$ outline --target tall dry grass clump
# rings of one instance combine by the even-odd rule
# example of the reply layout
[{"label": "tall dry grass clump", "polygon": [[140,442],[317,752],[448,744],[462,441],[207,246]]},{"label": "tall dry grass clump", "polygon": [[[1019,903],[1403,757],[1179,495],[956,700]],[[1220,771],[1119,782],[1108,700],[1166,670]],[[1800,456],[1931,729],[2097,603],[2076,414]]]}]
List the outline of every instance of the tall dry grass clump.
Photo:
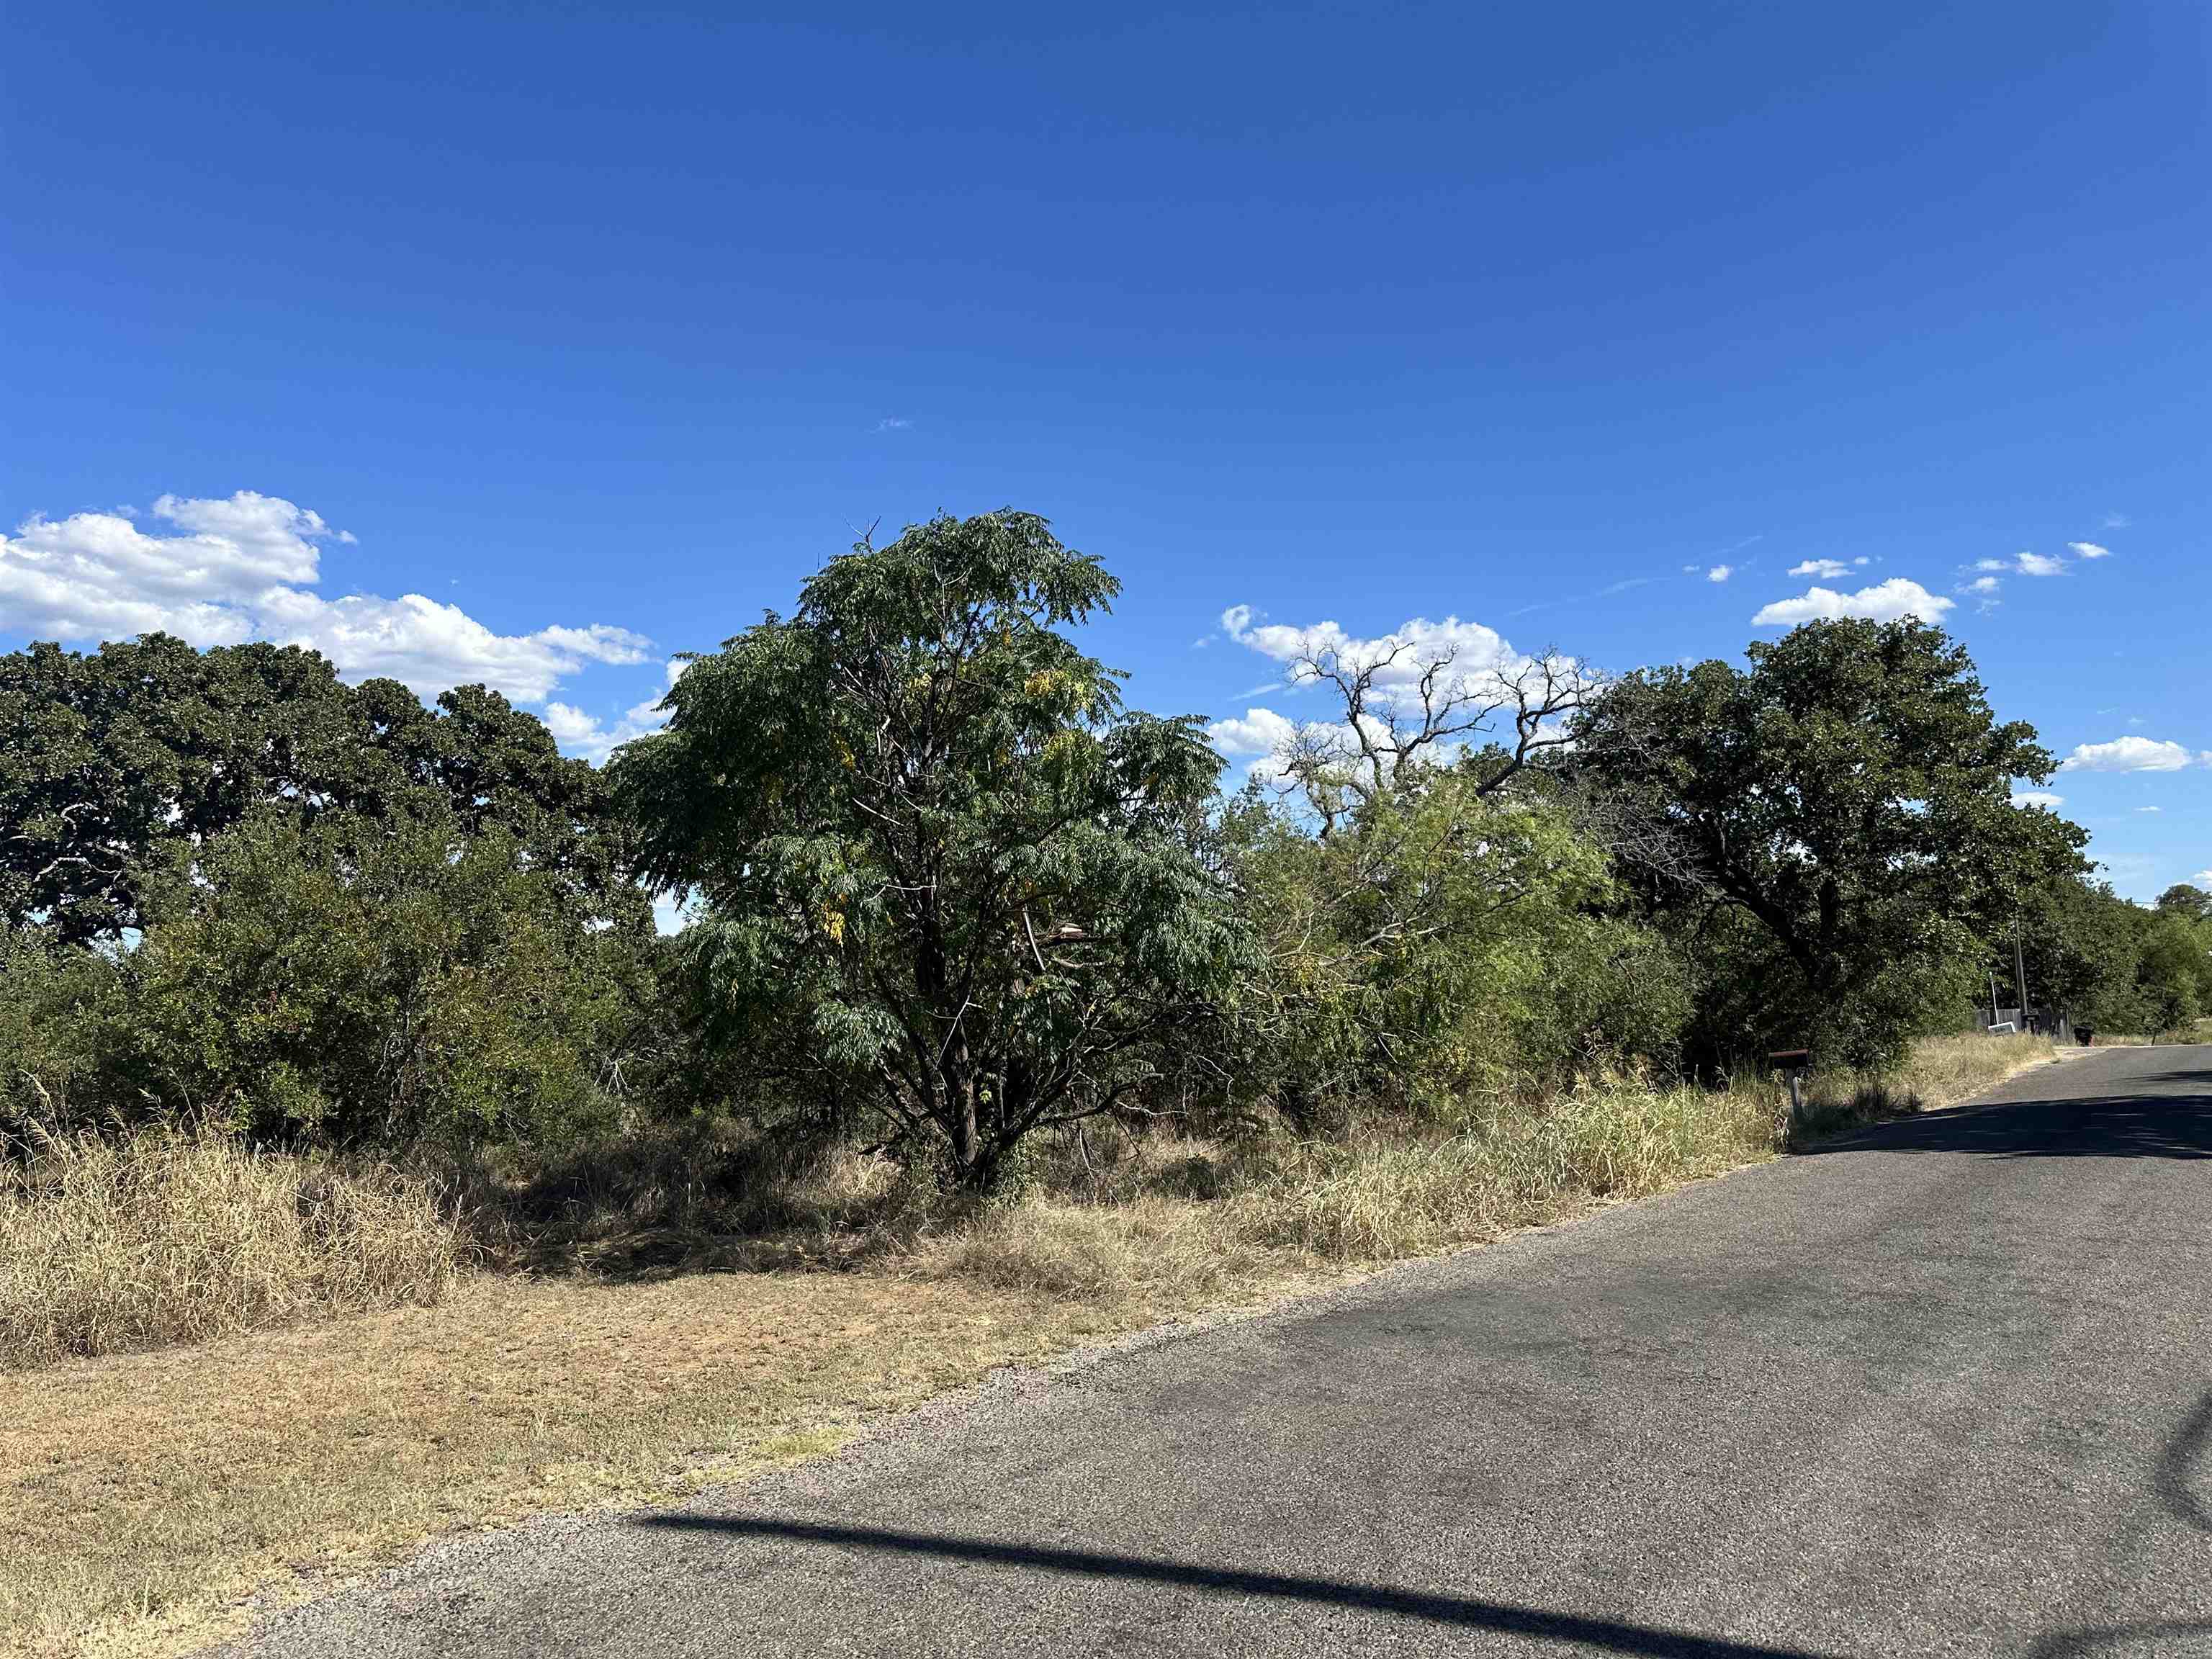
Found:
[{"label": "tall dry grass clump", "polygon": [[1817,1074],[1808,1080],[1802,1132],[1814,1135],[1898,1113],[1937,1109],[1962,1101],[2033,1065],[2052,1057],[2057,1050],[2050,1038],[2024,1034],[1998,1035],[1968,1032],[1918,1039],[1896,1073],[1868,1078],[1845,1073]]},{"label": "tall dry grass clump", "polygon": [[117,1141],[88,1135],[54,1139],[19,1161],[0,1162],[0,1366],[12,1367],[183,1342],[308,1317],[406,1304],[427,1305],[443,1297],[464,1267],[465,1244],[436,1188],[426,1180],[384,1169],[351,1174],[298,1157],[252,1152],[223,1133],[160,1131]]},{"label": "tall dry grass clump", "polygon": [[1248,1238],[1295,1247],[1336,1263],[1391,1260],[1495,1236],[1509,1228],[1559,1219],[1593,1202],[1644,1195],[1768,1156],[1777,1145],[1779,1125],[1774,1093],[1757,1088],[1711,1091],[1620,1079],[1588,1085],[1546,1103],[1499,1104],[1466,1132],[1443,1138],[1410,1135],[1401,1128],[1363,1128],[1340,1139],[1299,1141],[1280,1151],[1264,1175],[1231,1201],[1236,1227]]}]

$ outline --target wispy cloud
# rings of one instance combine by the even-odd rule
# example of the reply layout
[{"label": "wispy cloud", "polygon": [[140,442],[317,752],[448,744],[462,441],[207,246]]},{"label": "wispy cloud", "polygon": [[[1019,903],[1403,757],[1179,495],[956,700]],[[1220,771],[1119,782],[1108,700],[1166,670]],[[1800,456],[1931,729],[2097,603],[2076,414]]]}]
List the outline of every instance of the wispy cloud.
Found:
[{"label": "wispy cloud", "polygon": [[1720,563],[1711,568],[1706,573],[1706,580],[1712,583],[1725,583],[1735,573],[1735,567],[1726,563]]},{"label": "wispy cloud", "polygon": [[887,416],[879,420],[872,429],[877,432],[902,430],[909,428],[913,423],[908,417]]},{"label": "wispy cloud", "polygon": [[2102,527],[2108,530],[2129,528],[2132,521],[2126,514],[2115,511],[2106,514],[2102,521]]},{"label": "wispy cloud", "polygon": [[1827,557],[1804,561],[1790,568],[1786,574],[1795,577],[1809,577],[1832,580],[1848,575],[1850,567],[1841,561]]},{"label": "wispy cloud", "polygon": [[2098,544],[2083,541],[2068,543],[2069,547],[2081,558],[2090,560],[2102,559],[2111,556],[2111,550]]}]

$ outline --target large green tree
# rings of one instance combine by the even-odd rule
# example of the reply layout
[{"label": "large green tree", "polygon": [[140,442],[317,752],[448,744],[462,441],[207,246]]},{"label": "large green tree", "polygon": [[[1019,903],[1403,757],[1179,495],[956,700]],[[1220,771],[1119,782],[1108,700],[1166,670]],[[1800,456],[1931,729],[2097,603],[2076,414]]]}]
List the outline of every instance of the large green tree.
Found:
[{"label": "large green tree", "polygon": [[613,766],[653,880],[704,899],[686,944],[718,996],[773,1040],[801,1050],[826,1092],[866,1102],[890,1120],[902,1145],[939,1151],[958,1185],[990,1188],[1023,1135],[1040,1127],[1151,1101],[1163,1085],[1173,1051],[1230,987],[1243,947],[1224,890],[1192,848],[1220,766],[1193,722],[1125,710],[1114,675],[1062,631],[1108,605],[1118,586],[1097,561],[1062,547],[1037,516],[1006,511],[913,526],[886,547],[863,544],[814,575],[790,617],[771,614],[715,653],[693,660],[669,693],[667,727],[622,750]]},{"label": "large green tree", "polygon": [[446,692],[432,709],[406,687],[385,679],[349,688],[319,653],[259,642],[202,652],[172,636],[153,635],[80,654],[45,643],[0,657],[0,921],[35,925],[66,944],[114,938],[141,925],[144,886],[176,848],[201,846],[270,805],[307,818],[334,810],[377,817],[441,810],[471,835],[495,827],[514,836],[532,861],[605,906],[628,890],[599,775],[584,763],[562,757],[542,722],[479,685]]},{"label": "large green tree", "polygon": [[2011,804],[2013,781],[2045,779],[2053,763],[2027,724],[1996,720],[1967,653],[1939,629],[1909,617],[1900,622],[1820,621],[1749,649],[1746,670],[1717,661],[1635,672],[1594,699],[1576,721],[1573,766],[1605,793],[1634,852],[1626,869],[1655,905],[1707,921],[1722,911],[1752,923],[1754,933],[1723,927],[1714,937],[1735,940],[1731,975],[1759,994],[1734,999],[1740,1045],[1808,1036],[1831,1058],[1865,1066],[1887,1061],[1937,1006],[1964,1000],[1987,941],[2008,930],[2025,892],[2079,870],[2082,832],[2050,813]]}]

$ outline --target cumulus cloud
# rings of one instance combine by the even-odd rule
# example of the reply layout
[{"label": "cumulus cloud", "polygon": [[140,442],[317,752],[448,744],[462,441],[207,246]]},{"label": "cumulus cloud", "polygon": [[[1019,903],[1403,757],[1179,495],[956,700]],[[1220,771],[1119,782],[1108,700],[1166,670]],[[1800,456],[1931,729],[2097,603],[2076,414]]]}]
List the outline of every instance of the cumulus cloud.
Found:
[{"label": "cumulus cloud", "polygon": [[283,499],[242,489],[227,499],[158,498],[150,515],[175,531],[145,530],[125,513],[82,512],[58,521],[35,514],[0,541],[0,632],[86,644],[163,630],[204,647],[258,638],[319,649],[351,680],[386,675],[427,696],[459,684],[482,682],[521,702],[538,702],[587,663],[631,664],[647,659],[650,642],[631,631],[603,624],[549,627],[525,635],[499,635],[459,609],[414,593],[392,599],[360,593],[329,599],[319,593],[320,543],[353,540],[315,513]]},{"label": "cumulus cloud", "polygon": [[[1514,702],[1513,682],[1522,674],[1573,674],[1574,665],[1561,660],[1536,661],[1516,651],[1493,629],[1451,616],[1438,621],[1416,617],[1374,639],[1355,635],[1333,620],[1299,628],[1266,622],[1249,605],[1237,605],[1222,612],[1219,626],[1227,637],[1285,665],[1285,680],[1238,695],[1299,690],[1317,684],[1316,659],[1346,672],[1368,674],[1368,717],[1374,735],[1382,735],[1397,702],[1417,703],[1425,679],[1431,695],[1481,703]],[[1279,753],[1293,736],[1308,739],[1324,750],[1346,753],[1358,747],[1357,734],[1345,723],[1291,720],[1267,708],[1251,708],[1243,716],[1216,721],[1208,727],[1208,737],[1224,755],[1255,757],[1249,770],[1257,778],[1280,777]]]},{"label": "cumulus cloud", "polygon": [[1955,605],[1952,599],[1931,594],[1917,583],[1905,578],[1892,578],[1849,594],[1816,585],[1801,596],[1769,604],[1753,616],[1753,626],[1793,626],[1810,621],[1855,618],[1892,623],[1911,614],[1928,622],[1937,622]]},{"label": "cumulus cloud", "polygon": [[2063,804],[2063,796],[2047,791],[2032,790],[2016,793],[2011,796],[2011,803],[2016,806],[2045,808],[2054,810]]},{"label": "cumulus cloud", "polygon": [[[605,762],[617,746],[661,729],[668,715],[659,708],[663,697],[658,694],[628,708],[610,725],[602,725],[597,718],[572,705],[557,701],[547,702],[542,714],[547,726],[562,749],[597,763]],[[687,659],[671,659],[665,666],[665,685],[672,686],[689,665]]]},{"label": "cumulus cloud", "polygon": [[1725,583],[1735,572],[1734,567],[1724,562],[1712,567],[1706,572],[1706,580],[1714,583]]},{"label": "cumulus cloud", "polygon": [[2154,740],[2130,734],[2107,742],[2077,745],[2060,765],[2059,770],[2106,772],[2177,771],[2200,759],[2212,764],[2212,755],[2195,756],[2179,742]]},{"label": "cumulus cloud", "polygon": [[2111,556],[2111,550],[2100,544],[2084,541],[2076,541],[2068,543],[2069,548],[2083,559],[2096,560]]},{"label": "cumulus cloud", "polygon": [[[1834,579],[1847,575],[1850,568],[1842,561],[1827,558],[1820,558],[1804,561],[1790,568],[1787,573],[1790,576]],[[1862,558],[1858,562],[1866,562]]]},{"label": "cumulus cloud", "polygon": [[2024,550],[2016,556],[2014,566],[2022,574],[2039,577],[2059,574],[2067,568],[2066,561],[2057,557]]},{"label": "cumulus cloud", "polygon": [[1984,575],[1965,584],[1964,591],[1979,594],[1990,594],[1998,592],[2002,585],[2000,579],[1995,576]]},{"label": "cumulus cloud", "polygon": [[2189,884],[2208,890],[2212,890],[2212,868],[2197,872],[2189,878]]},{"label": "cumulus cloud", "polygon": [[1297,728],[1292,720],[1267,708],[1250,708],[1243,717],[1225,719],[1211,723],[1206,729],[1209,740],[1226,756],[1268,756],[1294,735]]},{"label": "cumulus cloud", "polygon": [[1221,627],[1227,637],[1291,667],[1293,684],[1301,681],[1298,662],[1312,653],[1332,653],[1349,668],[1376,664],[1375,684],[1386,688],[1413,685],[1432,663],[1449,659],[1462,683],[1471,687],[1523,665],[1524,661],[1493,629],[1449,616],[1440,622],[1416,617],[1376,639],[1355,636],[1332,620],[1302,628],[1261,622],[1250,605],[1237,605],[1222,612]]}]

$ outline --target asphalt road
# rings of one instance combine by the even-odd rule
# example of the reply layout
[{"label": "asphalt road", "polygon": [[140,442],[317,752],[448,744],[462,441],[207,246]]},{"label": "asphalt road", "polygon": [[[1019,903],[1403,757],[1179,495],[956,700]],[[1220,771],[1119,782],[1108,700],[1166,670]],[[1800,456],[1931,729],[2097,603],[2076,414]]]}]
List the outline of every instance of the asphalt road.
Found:
[{"label": "asphalt road", "polygon": [[1050,1376],[1015,1376],[830,1458],[670,1511],[561,1519],[441,1546],[364,1589],[279,1616],[258,1632],[251,1651],[300,1659],[325,1655],[1514,1655],[2212,1654],[2212,1047],[2098,1051],[2028,1073],[1975,1106],[1876,1127],[1777,1164],[1373,1280],[1260,1319],[1145,1341]]}]

